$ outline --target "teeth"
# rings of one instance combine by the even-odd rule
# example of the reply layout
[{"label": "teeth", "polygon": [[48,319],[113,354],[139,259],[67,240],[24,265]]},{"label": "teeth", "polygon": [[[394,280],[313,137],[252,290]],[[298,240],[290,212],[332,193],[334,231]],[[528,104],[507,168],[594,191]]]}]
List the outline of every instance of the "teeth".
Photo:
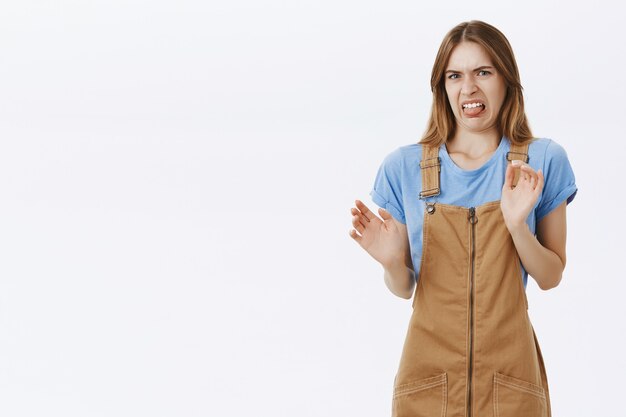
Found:
[{"label": "teeth", "polygon": [[480,106],[485,106],[479,103],[472,103],[470,104],[463,105],[463,108],[474,108]]}]

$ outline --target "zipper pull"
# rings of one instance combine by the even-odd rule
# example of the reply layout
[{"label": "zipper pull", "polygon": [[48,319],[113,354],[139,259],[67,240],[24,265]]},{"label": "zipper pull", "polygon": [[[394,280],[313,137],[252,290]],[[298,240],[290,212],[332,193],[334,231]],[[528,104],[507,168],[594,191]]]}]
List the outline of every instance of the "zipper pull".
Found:
[{"label": "zipper pull", "polygon": [[468,218],[471,224],[476,224],[478,219],[475,213],[475,209],[474,207],[470,207],[469,210],[469,214]]}]

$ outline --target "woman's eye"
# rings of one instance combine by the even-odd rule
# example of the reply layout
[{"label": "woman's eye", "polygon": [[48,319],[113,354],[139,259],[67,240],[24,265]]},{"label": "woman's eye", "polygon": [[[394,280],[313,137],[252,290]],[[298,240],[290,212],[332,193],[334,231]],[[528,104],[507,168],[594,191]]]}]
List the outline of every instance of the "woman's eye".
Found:
[{"label": "woman's eye", "polygon": [[482,72],[483,73],[490,74],[490,72],[485,70],[482,70],[478,72],[481,73]]},{"label": "woman's eye", "polygon": [[447,77],[450,79],[457,79],[452,77],[459,75],[457,74],[451,74],[451,75]]}]

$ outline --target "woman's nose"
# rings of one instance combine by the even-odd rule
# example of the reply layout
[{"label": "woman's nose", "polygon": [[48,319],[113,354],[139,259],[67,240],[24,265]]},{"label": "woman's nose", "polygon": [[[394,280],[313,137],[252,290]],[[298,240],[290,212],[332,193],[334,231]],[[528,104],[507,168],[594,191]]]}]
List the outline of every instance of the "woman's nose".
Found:
[{"label": "woman's nose", "polygon": [[474,92],[476,91],[477,87],[475,82],[472,77],[467,77],[463,80],[461,92],[465,95],[469,95]]}]

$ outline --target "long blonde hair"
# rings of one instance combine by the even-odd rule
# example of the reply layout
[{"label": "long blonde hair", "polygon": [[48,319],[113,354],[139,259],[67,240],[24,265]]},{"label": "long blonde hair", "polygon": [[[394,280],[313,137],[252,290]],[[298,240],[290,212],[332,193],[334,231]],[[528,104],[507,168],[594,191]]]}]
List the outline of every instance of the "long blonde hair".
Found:
[{"label": "long blonde hair", "polygon": [[498,116],[497,127],[499,134],[508,137],[513,143],[522,144],[533,139],[532,133],[524,111],[523,88],[521,84],[517,64],[511,47],[506,37],[497,28],[476,19],[458,24],[447,33],[441,44],[434,63],[431,76],[431,89],[433,96],[431,112],[425,133],[418,143],[426,144],[437,147],[453,138],[456,131],[456,121],[446,94],[445,83],[445,70],[454,47],[464,41],[474,42],[484,47],[499,74],[505,78],[506,95]]}]

